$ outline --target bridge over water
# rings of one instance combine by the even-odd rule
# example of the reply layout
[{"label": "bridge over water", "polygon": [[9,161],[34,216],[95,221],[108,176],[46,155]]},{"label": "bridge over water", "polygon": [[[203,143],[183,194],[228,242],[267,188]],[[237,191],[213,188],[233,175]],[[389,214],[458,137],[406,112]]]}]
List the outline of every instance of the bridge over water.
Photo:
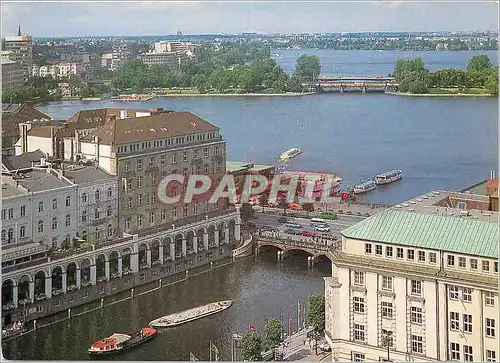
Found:
[{"label": "bridge over water", "polygon": [[399,87],[399,84],[394,83],[394,77],[384,76],[331,76],[329,77],[320,77],[313,82],[303,83],[303,86],[309,87],[310,90],[317,93],[333,91],[337,91],[343,93],[346,91],[361,91],[365,94],[368,90],[384,92],[389,91],[397,91]]}]

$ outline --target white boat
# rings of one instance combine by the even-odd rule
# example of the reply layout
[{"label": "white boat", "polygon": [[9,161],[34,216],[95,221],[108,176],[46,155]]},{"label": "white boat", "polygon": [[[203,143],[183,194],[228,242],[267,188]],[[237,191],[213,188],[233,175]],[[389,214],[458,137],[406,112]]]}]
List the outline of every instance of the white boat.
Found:
[{"label": "white boat", "polygon": [[279,160],[282,161],[286,161],[302,153],[302,150],[299,148],[292,148],[288,150],[287,150],[282,153],[281,154]]},{"label": "white boat", "polygon": [[375,176],[375,181],[377,185],[381,185],[386,184],[402,179],[402,170],[392,170],[387,172],[386,172]]},{"label": "white boat", "polygon": [[223,301],[215,302],[189,309],[181,312],[168,315],[161,317],[150,322],[148,326],[155,327],[173,327],[185,323],[208,316],[220,312],[229,308],[232,304],[232,300]]},{"label": "white boat", "polygon": [[375,183],[376,182],[371,180],[360,184],[355,185],[353,188],[354,193],[356,194],[360,194],[368,192],[377,188],[377,184]]}]

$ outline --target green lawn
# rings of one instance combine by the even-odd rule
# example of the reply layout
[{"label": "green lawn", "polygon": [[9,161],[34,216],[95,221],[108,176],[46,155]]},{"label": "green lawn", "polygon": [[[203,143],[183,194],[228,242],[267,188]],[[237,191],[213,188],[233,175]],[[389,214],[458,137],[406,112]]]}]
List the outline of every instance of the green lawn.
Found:
[{"label": "green lawn", "polygon": [[489,93],[486,89],[482,88],[429,88],[428,91],[429,94],[489,94]]}]

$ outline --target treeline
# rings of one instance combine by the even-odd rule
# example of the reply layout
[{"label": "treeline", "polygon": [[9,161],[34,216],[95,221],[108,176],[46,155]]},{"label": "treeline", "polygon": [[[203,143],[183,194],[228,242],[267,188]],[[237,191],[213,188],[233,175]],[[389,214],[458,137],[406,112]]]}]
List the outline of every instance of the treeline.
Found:
[{"label": "treeline", "polygon": [[140,61],[131,61],[114,73],[112,81],[113,88],[117,91],[129,90],[134,93],[139,93],[146,89],[161,87],[174,88],[195,88],[201,93],[209,92],[228,93],[270,93],[303,92],[302,80],[318,76],[321,68],[319,58],[314,56],[303,56],[297,63],[297,71],[292,75],[287,74],[283,70],[270,55],[270,49],[247,44],[241,45],[231,45],[222,46],[204,45],[197,50],[195,57],[181,66],[180,70],[172,70],[163,64],[149,67]]},{"label": "treeline", "polygon": [[53,89],[57,88],[58,82],[64,82],[54,80],[50,77],[43,78],[39,77],[36,77],[31,79],[28,85],[10,90],[3,90],[2,95],[2,102],[20,102],[31,101],[44,102],[58,100],[61,98],[61,94]]},{"label": "treeline", "polygon": [[399,91],[420,94],[427,93],[433,89],[457,89],[460,91],[468,93],[488,93],[494,95],[498,95],[498,66],[494,66],[487,55],[479,55],[471,58],[465,70],[455,69],[440,69],[434,72],[430,72],[425,66],[422,58],[410,59],[399,59],[396,63],[394,75],[396,83],[400,84]]}]

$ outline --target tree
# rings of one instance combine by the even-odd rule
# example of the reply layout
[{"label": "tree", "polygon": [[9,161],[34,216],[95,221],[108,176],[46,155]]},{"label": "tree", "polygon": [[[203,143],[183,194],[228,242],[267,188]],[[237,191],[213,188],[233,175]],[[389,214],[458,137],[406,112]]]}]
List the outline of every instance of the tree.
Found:
[{"label": "tree", "polygon": [[319,75],[321,71],[321,63],[319,57],[315,55],[302,55],[297,59],[296,64],[295,74],[300,78],[306,80],[312,80],[316,79]]},{"label": "tree", "polygon": [[255,91],[258,85],[258,80],[253,70],[249,68],[244,68],[240,73],[239,83],[242,89],[247,93],[249,93]]},{"label": "tree", "polygon": [[254,211],[251,204],[247,203],[243,203],[241,209],[240,213],[242,221],[246,224],[249,220],[254,218]]},{"label": "tree", "polygon": [[262,211],[264,211],[264,205],[265,207],[268,203],[268,197],[266,193],[264,193],[259,196],[259,204],[262,208]]},{"label": "tree", "polygon": [[289,204],[287,200],[287,196],[285,195],[281,195],[278,200],[278,206],[279,208],[283,208],[284,211],[284,215],[286,215],[286,212],[289,206]]},{"label": "tree", "polygon": [[243,361],[262,361],[262,339],[258,333],[254,331],[250,331],[245,334],[242,339],[242,344],[241,357]]},{"label": "tree", "polygon": [[491,95],[496,96],[498,95],[498,87],[499,83],[498,72],[498,67],[496,67],[495,71],[491,73],[486,81],[485,86]]},{"label": "tree", "polygon": [[314,203],[306,203],[302,204],[302,206],[303,210],[307,212],[307,216],[309,217],[309,212],[313,212],[314,210]]},{"label": "tree", "polygon": [[321,294],[312,294],[309,296],[308,313],[308,320],[310,325],[314,331],[316,350],[317,355],[317,342],[319,338],[325,329],[325,296]]},{"label": "tree", "polygon": [[282,329],[283,329],[281,321],[278,319],[269,319],[266,324],[264,328],[263,347],[265,351],[270,350],[268,349],[273,349],[280,345],[282,341]]},{"label": "tree", "polygon": [[415,81],[414,81],[409,84],[408,91],[413,94],[423,94],[428,92],[427,88],[423,81],[417,80]]},{"label": "tree", "polygon": [[423,60],[420,58],[415,59],[398,59],[395,66],[394,77],[396,83],[401,83],[407,78],[409,73],[415,74],[421,77],[430,71],[425,68]]},{"label": "tree", "polygon": [[489,69],[492,67],[492,63],[490,59],[487,55],[479,55],[471,57],[467,66],[467,71],[481,71]]}]

